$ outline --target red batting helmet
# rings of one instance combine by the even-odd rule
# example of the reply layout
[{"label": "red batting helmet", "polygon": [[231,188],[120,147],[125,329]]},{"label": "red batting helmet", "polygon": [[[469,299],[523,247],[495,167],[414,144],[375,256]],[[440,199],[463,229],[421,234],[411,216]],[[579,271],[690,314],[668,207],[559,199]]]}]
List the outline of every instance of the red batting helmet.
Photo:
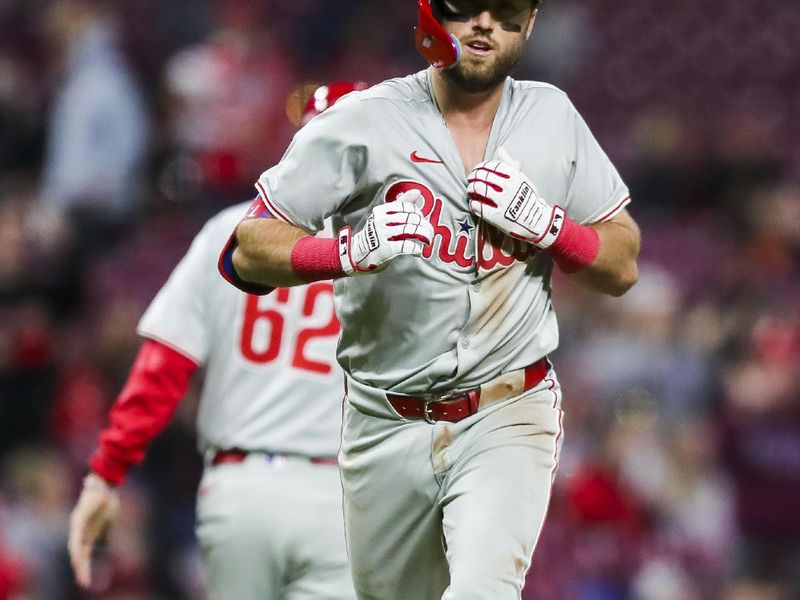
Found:
[{"label": "red batting helmet", "polygon": [[416,48],[425,59],[435,67],[443,69],[453,67],[461,57],[461,47],[456,37],[446,31],[434,15],[431,6],[432,0],[418,0],[418,22],[415,28],[415,40]]},{"label": "red batting helmet", "polygon": [[303,125],[313,118],[326,110],[342,97],[347,94],[354,91],[366,89],[368,86],[364,81],[342,81],[319,86],[309,98],[306,103],[303,112],[302,123]]}]

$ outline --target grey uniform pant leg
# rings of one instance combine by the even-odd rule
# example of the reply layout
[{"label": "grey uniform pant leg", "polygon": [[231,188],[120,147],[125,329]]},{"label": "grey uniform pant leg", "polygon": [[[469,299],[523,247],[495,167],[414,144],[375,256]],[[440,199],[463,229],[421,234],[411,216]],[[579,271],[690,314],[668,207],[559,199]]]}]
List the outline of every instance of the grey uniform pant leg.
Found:
[{"label": "grey uniform pant leg", "polygon": [[471,598],[486,600],[518,599],[532,552],[546,513],[561,437],[560,389],[554,377],[518,398],[494,406],[458,423],[405,422],[365,415],[351,406],[346,407],[341,459],[348,546],[358,600],[461,600]]},{"label": "grey uniform pant leg", "polygon": [[388,420],[363,415],[349,405],[345,409],[345,431],[340,458],[345,499],[346,534],[356,596],[360,600],[438,600],[448,584],[447,564],[442,541],[441,513],[437,505],[439,487],[430,471],[430,428],[416,423],[401,424]]},{"label": "grey uniform pant leg", "polygon": [[452,450],[453,461],[442,485],[443,526],[450,572],[450,584],[442,600],[518,600],[538,537],[545,519],[561,440],[561,410],[552,406],[553,395],[540,392],[517,400],[497,410],[473,426]]},{"label": "grey uniform pant leg", "polygon": [[196,532],[207,574],[209,600],[352,600],[354,596],[346,553],[341,502],[341,483],[336,466],[313,464],[302,458],[278,458],[269,464],[264,455],[252,454],[242,464],[228,464],[206,468],[199,491]]}]

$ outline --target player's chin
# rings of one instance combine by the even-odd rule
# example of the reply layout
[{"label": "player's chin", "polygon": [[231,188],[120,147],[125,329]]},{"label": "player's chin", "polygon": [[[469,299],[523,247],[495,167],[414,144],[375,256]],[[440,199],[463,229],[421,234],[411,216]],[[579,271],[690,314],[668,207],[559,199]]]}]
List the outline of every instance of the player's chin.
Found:
[{"label": "player's chin", "polygon": [[492,89],[505,80],[506,73],[500,71],[496,67],[495,61],[473,61],[469,60],[461,63],[455,68],[445,72],[451,79],[455,81],[462,90],[472,93],[477,93],[487,91]]}]

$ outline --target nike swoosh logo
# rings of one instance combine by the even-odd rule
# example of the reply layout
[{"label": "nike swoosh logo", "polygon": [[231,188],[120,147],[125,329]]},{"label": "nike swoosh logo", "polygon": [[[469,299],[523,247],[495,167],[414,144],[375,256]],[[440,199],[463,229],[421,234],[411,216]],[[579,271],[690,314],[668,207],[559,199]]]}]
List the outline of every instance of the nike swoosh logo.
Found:
[{"label": "nike swoosh logo", "polygon": [[417,151],[413,151],[410,155],[410,159],[412,162],[419,163],[443,164],[443,161],[439,160],[422,157],[418,155]]}]

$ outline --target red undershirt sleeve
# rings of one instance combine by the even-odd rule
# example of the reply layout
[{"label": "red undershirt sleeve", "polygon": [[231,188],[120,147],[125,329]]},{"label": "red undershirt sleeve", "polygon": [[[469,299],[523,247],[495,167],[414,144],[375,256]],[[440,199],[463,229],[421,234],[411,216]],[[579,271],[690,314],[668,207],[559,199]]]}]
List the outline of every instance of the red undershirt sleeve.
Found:
[{"label": "red undershirt sleeve", "polygon": [[124,387],[117,398],[110,412],[108,427],[102,431],[99,437],[99,446],[90,459],[90,468],[110,484],[119,485],[124,479],[131,465],[140,463],[151,440],[164,429],[171,419],[180,401],[187,392],[192,374],[197,370],[198,365],[184,355],[157,341],[146,339],[142,345]]}]

